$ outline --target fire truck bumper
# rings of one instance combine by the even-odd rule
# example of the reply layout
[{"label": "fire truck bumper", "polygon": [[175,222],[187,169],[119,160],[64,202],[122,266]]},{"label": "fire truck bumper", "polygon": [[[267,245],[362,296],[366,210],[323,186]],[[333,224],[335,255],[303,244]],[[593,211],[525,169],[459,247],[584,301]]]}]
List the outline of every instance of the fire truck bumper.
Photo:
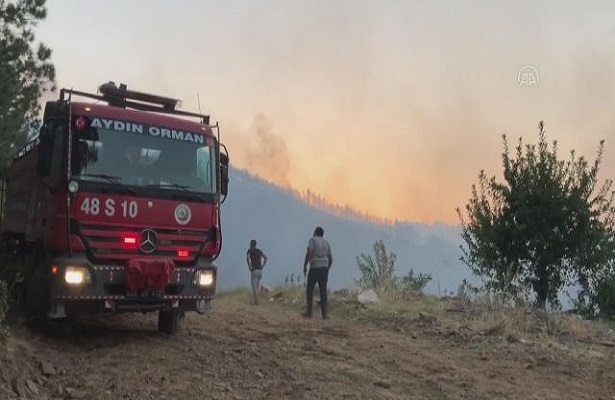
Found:
[{"label": "fire truck bumper", "polygon": [[176,266],[173,270],[167,286],[162,290],[128,290],[124,265],[93,265],[86,260],[73,257],[64,259],[59,258],[54,261],[52,269],[50,318],[63,318],[69,316],[109,312],[143,312],[176,309],[206,313],[209,309],[210,301],[214,298],[217,278],[217,265],[213,262],[200,259],[196,266],[190,267]]}]

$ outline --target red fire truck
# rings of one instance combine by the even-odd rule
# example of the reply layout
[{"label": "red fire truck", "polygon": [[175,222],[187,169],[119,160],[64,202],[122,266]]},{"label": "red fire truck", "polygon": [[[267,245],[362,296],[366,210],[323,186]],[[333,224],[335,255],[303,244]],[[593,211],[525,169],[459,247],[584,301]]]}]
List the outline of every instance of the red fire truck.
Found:
[{"label": "red fire truck", "polygon": [[158,311],[158,330],[171,334],[177,331],[180,319],[185,311],[207,312],[215,293],[217,267],[215,261],[221,250],[220,205],[228,193],[228,153],[219,140],[218,126],[209,125],[209,116],[178,110],[178,100],[126,89],[126,85],[110,82],[100,86],[96,94],[62,89],[58,100],[46,103],[40,134],[14,157],[7,173],[1,228],[4,260],[0,268],[13,269],[14,282],[22,284],[24,309],[30,316],[57,319],[103,312]]}]

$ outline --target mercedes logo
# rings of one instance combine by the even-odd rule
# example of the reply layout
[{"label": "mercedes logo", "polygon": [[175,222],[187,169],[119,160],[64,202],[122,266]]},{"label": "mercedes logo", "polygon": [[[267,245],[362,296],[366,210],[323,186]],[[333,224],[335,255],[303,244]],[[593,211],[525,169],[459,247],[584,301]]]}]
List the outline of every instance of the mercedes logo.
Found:
[{"label": "mercedes logo", "polygon": [[159,239],[158,235],[154,230],[148,229],[143,229],[139,234],[139,249],[142,253],[146,254],[150,254],[154,252],[158,247],[159,243]]}]

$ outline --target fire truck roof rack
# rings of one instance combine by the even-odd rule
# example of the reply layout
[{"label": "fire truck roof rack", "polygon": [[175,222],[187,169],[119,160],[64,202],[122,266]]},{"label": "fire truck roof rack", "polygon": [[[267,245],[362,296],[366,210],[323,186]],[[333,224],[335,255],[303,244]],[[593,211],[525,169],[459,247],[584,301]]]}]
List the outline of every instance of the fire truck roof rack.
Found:
[{"label": "fire truck roof rack", "polygon": [[107,102],[111,106],[134,109],[144,111],[164,113],[192,117],[200,118],[203,124],[209,124],[210,116],[175,109],[181,100],[130,90],[128,90],[126,84],[115,85],[115,83],[110,81],[99,86],[98,90],[100,94],[94,94],[68,89],[61,89],[60,94],[60,100],[64,102],[64,94],[69,93],[69,99],[71,95],[77,95]]}]

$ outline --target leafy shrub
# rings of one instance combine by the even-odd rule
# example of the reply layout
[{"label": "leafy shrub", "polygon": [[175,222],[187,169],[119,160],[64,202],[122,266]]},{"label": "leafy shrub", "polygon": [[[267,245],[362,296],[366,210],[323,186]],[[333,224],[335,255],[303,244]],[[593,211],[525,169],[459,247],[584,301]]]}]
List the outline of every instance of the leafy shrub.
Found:
[{"label": "leafy shrub", "polygon": [[410,291],[419,293],[423,291],[426,286],[432,279],[432,275],[420,273],[415,275],[414,271],[411,268],[409,272],[406,276],[402,277],[399,283],[402,290],[406,291]]},{"label": "leafy shrub", "polygon": [[360,287],[366,289],[371,289],[379,291],[386,291],[396,289],[397,283],[397,279],[394,274],[395,266],[395,262],[397,257],[395,253],[391,252],[387,253],[386,248],[382,240],[377,240],[373,246],[373,255],[369,254],[362,254],[356,258],[358,266],[361,272],[361,277],[357,282]]},{"label": "leafy shrub", "polygon": [[373,254],[362,254],[356,258],[358,266],[361,272],[361,277],[357,282],[358,286],[364,289],[372,289],[379,292],[409,292],[420,293],[432,279],[431,274],[425,274],[421,273],[415,274],[412,268],[406,276],[401,277],[395,276],[395,264],[397,257],[395,253],[391,252],[387,252],[386,248],[382,240],[377,240],[373,246]]},{"label": "leafy shrub", "polygon": [[524,144],[521,138],[514,150],[509,148],[507,137],[503,136],[503,180],[480,171],[478,184],[472,185],[471,196],[464,213],[457,208],[462,227],[462,261],[491,288],[517,296],[530,287],[537,306],[544,308],[548,305],[559,307],[558,294],[561,289],[578,283],[584,293],[591,291],[594,277],[602,274],[615,261],[615,243],[612,239],[615,232],[613,180],[599,182],[597,177],[604,149],[604,140],[598,147],[596,159],[592,162],[571,152],[568,161],[560,158],[556,140],[549,145],[542,120],[539,124],[538,144]]}]

